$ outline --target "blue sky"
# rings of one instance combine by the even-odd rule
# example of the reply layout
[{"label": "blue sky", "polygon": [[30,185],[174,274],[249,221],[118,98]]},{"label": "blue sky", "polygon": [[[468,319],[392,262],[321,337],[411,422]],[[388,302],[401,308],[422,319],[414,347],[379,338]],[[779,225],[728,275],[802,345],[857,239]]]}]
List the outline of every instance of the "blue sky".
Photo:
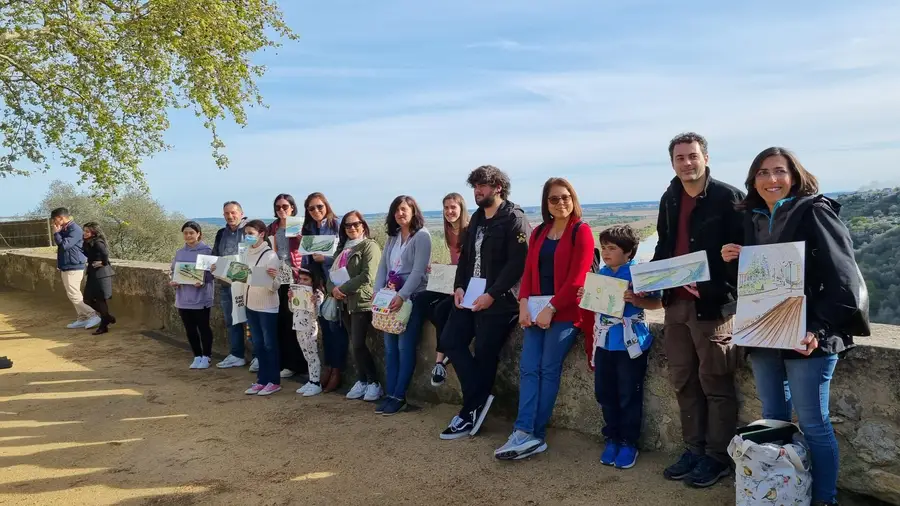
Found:
[{"label": "blue sky", "polygon": [[[366,212],[384,211],[396,194],[412,194],[425,209],[439,209],[441,196],[453,190],[472,195],[463,183],[470,169],[489,162],[509,172],[513,183],[511,199],[523,205],[537,205],[543,180],[560,175],[571,179],[584,203],[657,200],[673,174],[666,151],[668,140],[679,131],[695,130],[708,136],[713,175],[739,186],[754,155],[771,144],[791,147],[827,191],[858,189],[874,181],[900,185],[897,169],[900,152],[900,9],[896,0],[760,2],[554,0],[326,2],[280,1],[288,23],[302,38],[258,57],[270,70],[259,83],[269,107],[250,110],[248,128],[223,127],[231,168],[219,172],[209,154],[209,136],[191,113],[175,112],[167,138],[174,148],[147,161],[144,167],[153,195],[168,208],[194,217],[219,215],[222,201],[239,199],[249,214],[268,216],[273,196],[283,191],[299,196],[323,190],[340,212],[356,207]],[[76,174],[55,170],[41,176],[2,179],[1,217],[32,209],[52,179],[77,180]]]}]

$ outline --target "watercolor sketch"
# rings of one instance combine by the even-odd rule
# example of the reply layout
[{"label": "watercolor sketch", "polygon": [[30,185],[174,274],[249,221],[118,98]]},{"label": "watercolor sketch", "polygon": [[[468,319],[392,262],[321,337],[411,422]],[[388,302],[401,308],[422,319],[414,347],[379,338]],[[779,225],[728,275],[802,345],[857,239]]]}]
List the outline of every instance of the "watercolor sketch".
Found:
[{"label": "watercolor sketch", "polygon": [[623,318],[625,305],[624,295],[628,287],[628,281],[603,275],[588,273],[585,280],[584,288],[585,292],[580,304],[581,308],[597,313],[619,318]]},{"label": "watercolor sketch", "polygon": [[301,255],[321,254],[327,256],[334,255],[337,245],[338,240],[337,236],[327,235],[308,235],[302,237],[300,243],[299,251]]},{"label": "watercolor sketch", "polygon": [[736,345],[768,348],[791,349],[802,347],[800,343],[806,333],[806,300],[804,292],[805,257],[805,245],[802,241],[758,246],[748,246],[741,249],[738,268],[738,299],[733,341]]},{"label": "watercolor sketch", "polygon": [[178,284],[191,285],[204,282],[204,271],[197,269],[194,262],[175,262],[172,279]]},{"label": "watercolor sketch", "polygon": [[452,294],[456,276],[457,266],[452,265],[432,264],[430,273],[428,277],[427,290],[432,292],[446,294]]},{"label": "watercolor sketch", "polygon": [[291,311],[296,311],[300,310],[308,312],[314,311],[315,307],[313,300],[311,288],[307,286],[292,284],[290,288],[292,296],[289,300],[289,306]]},{"label": "watercolor sketch", "polygon": [[243,263],[235,261],[229,263],[226,276],[230,281],[235,282],[247,283],[251,272],[251,270],[249,266]]},{"label": "watercolor sketch", "polygon": [[287,261],[283,261],[280,266],[277,274],[275,278],[279,285],[283,285],[290,284],[294,282],[293,276],[293,272],[291,266]]},{"label": "watercolor sketch", "polygon": [[698,282],[709,281],[710,276],[707,256],[705,250],[664,260],[634,265],[631,269],[633,290],[637,293],[642,292],[651,292],[685,286]]},{"label": "watercolor sketch", "polygon": [[303,216],[290,216],[286,218],[285,235],[287,237],[296,237],[301,235],[304,218]]},{"label": "watercolor sketch", "polygon": [[198,254],[195,265],[198,270],[210,271],[212,265],[216,264],[219,258],[220,257],[215,256]]}]

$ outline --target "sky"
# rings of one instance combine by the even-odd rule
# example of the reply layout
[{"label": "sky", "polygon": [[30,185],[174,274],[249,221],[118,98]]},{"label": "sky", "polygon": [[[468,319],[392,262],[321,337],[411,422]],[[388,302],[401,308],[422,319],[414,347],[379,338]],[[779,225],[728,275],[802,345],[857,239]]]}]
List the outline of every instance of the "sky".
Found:
[{"label": "sky", "polygon": [[[584,203],[657,200],[674,174],[668,158],[667,143],[678,132],[694,130],[708,137],[712,176],[741,187],[752,157],[771,144],[791,148],[827,192],[900,184],[900,29],[900,4],[894,0],[816,0],[743,2],[642,0],[514,0],[431,2],[404,0],[373,2],[280,1],[287,22],[301,39],[255,57],[269,72],[258,82],[268,108],[251,108],[246,129],[224,124],[221,131],[231,163],[227,171],[217,169],[211,156],[209,135],[191,112],[173,111],[167,139],[173,148],[146,161],[143,167],[153,196],[168,209],[193,217],[218,216],[224,200],[239,200],[249,215],[270,216],[274,195],[285,191],[300,199],[312,191],[324,191],[337,211],[384,212],[397,194],[412,194],[425,210],[440,209],[442,196],[454,190],[470,198],[465,178],[477,165],[494,164],[507,172],[512,179],[511,200],[522,205],[539,205],[542,182],[553,175],[569,178]],[[0,217],[32,209],[54,178],[75,182],[77,175],[62,168],[28,178],[1,178]]]}]

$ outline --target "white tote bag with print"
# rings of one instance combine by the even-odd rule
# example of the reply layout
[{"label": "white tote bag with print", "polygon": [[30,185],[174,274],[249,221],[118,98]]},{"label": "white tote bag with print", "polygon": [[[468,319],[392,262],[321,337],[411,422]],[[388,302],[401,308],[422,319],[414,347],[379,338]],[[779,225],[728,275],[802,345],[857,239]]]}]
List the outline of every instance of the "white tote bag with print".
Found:
[{"label": "white tote bag with print", "polygon": [[232,302],[232,325],[244,323],[247,321],[246,312],[246,305],[247,291],[246,284],[238,282],[233,282],[231,286]]},{"label": "white tote bag with print", "polygon": [[[778,505],[790,506],[807,506],[811,504],[812,482],[808,452],[804,446],[797,444],[756,443],[739,435],[734,436],[728,447],[729,455],[735,463],[735,482],[736,506]],[[775,428],[790,423],[774,420],[759,420],[749,425],[761,425]]]}]

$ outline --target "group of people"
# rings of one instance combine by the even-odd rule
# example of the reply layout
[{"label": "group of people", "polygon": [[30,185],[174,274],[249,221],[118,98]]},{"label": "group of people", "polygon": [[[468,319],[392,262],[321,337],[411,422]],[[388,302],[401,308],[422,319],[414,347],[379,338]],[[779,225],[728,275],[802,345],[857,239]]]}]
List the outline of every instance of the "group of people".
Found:
[{"label": "group of people", "polygon": [[[655,261],[701,251],[707,254],[711,280],[658,293],[635,293],[629,286],[621,319],[579,308],[587,273],[591,272],[630,281],[640,238],[630,226],[612,226],[596,235],[583,220],[578,195],[566,178],[550,178],[543,187],[540,224],[532,229],[522,209],[509,200],[511,185],[507,174],[493,166],[478,167],[467,177],[477,208],[470,218],[463,196],[451,193],[443,200],[443,233],[456,274],[451,295],[427,291],[432,241],[421,210],[414,198],[404,195],[393,200],[385,221],[388,238],[383,248],[371,237],[369,225],[360,211],[350,211],[339,220],[324,195],[315,192],[304,200],[302,235],[336,235],[339,239],[334,256],[299,255],[299,238],[285,236],[287,218],[300,212],[291,195],[279,194],[274,201],[275,222],[247,221],[238,202],[228,201],[222,210],[227,224],[217,232],[212,248],[204,244],[198,223],[184,223],[185,246],[176,253],[175,261],[193,261],[197,254],[238,255],[249,265],[266,267],[272,283],[242,285],[257,380],[245,393],[264,396],[280,391],[280,378],[304,371],[310,380],[297,391],[305,397],[339,389],[350,343],[357,378],[345,397],[375,402],[375,412],[389,416],[407,409],[406,395],[415,368],[417,344],[425,321],[434,323],[439,338],[431,384],[440,385],[452,364],[461,385],[464,404],[439,436],[448,440],[477,435],[494,401],[492,393],[500,353],[515,325],[524,329],[520,365],[518,414],[507,442],[494,452],[499,460],[521,460],[548,450],[546,431],[558,395],[562,365],[580,330],[583,334],[587,365],[595,372],[595,397],[603,412],[605,444],[599,461],[625,470],[636,465],[643,415],[643,389],[653,337],[645,321],[645,310],[665,308],[663,347],[679,407],[685,450],[676,462],[662,471],[666,478],[705,488],[732,472],[727,447],[736,430],[738,406],[734,374],[742,352],[731,343],[737,296],[737,261],[742,246],[804,241],[806,250],[807,335],[797,351],[747,348],[765,418],[790,421],[794,409],[811,454],[814,504],[835,504],[839,449],[829,417],[829,386],[839,355],[853,345],[853,335],[868,335],[865,287],[857,268],[849,232],[838,217],[840,205],[819,193],[817,181],[788,149],[766,148],[751,163],[743,192],[711,177],[707,140],[695,133],[685,133],[671,140],[668,151],[675,176],[660,200]],[[80,317],[74,325],[98,324],[102,330],[115,321],[106,308],[103,269],[109,265],[99,228],[85,225],[86,252],[75,251],[73,236],[79,228],[53,211],[63,281]],[[193,368],[209,368],[212,338],[209,321],[215,283],[209,272],[205,283],[177,286],[176,302],[195,356]],[[373,322],[373,299],[384,288],[394,291],[387,311],[396,312],[411,304],[405,327],[397,334],[385,332],[385,383],[382,387],[366,337]],[[245,366],[244,325],[231,320],[235,286],[222,283],[218,290],[232,349],[219,368]],[[294,285],[305,285],[314,293],[315,307],[295,312],[290,307],[291,287],[275,280],[284,263],[290,266]],[[73,293],[86,264],[91,289],[87,307]],[[322,338],[324,354],[319,358],[317,336]],[[538,296],[545,301],[537,310],[532,303]]]}]

